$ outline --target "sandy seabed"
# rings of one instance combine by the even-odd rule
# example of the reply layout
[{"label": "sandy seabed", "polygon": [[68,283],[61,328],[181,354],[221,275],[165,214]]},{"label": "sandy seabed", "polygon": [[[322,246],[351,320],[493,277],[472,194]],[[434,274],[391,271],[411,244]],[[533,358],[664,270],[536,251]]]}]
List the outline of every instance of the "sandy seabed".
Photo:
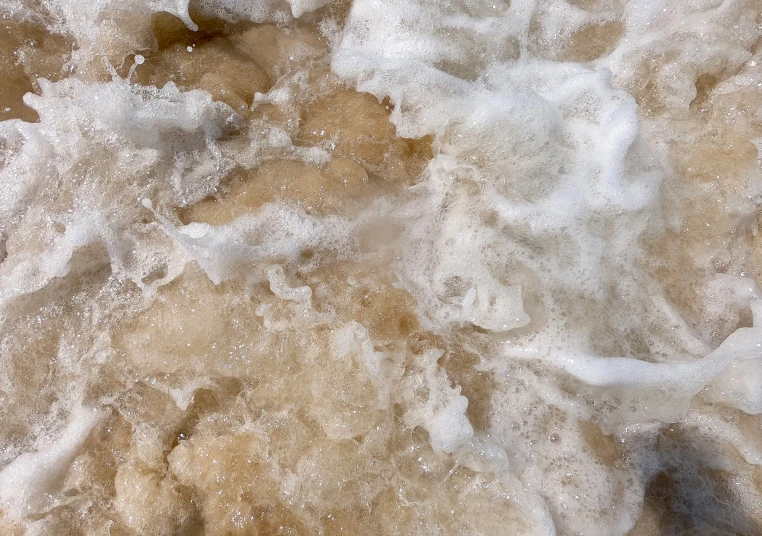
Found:
[{"label": "sandy seabed", "polygon": [[762,2],[755,1],[557,0],[193,0],[0,0],[0,534],[9,536],[322,535],[762,535],[762,250],[759,233],[762,125]]}]

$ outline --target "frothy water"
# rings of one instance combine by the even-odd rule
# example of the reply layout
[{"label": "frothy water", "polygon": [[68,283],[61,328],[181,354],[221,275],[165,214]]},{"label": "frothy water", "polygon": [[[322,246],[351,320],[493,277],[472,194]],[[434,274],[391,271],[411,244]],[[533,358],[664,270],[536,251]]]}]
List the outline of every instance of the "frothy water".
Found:
[{"label": "frothy water", "polygon": [[762,6],[758,1],[524,0],[501,1],[367,0],[0,0],[0,126],[0,533],[12,535],[305,535],[318,534],[471,535],[563,535],[762,534],[762,313],[762,245],[758,234],[762,184],[758,148],[762,142]]}]

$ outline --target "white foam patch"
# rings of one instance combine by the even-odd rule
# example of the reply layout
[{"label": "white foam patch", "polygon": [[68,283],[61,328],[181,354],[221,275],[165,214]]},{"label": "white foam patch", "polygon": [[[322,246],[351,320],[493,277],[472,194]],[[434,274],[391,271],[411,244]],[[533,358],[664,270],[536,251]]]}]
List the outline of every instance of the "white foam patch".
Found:
[{"label": "white foam patch", "polygon": [[305,13],[314,11],[328,4],[330,0],[286,0],[291,7],[292,14],[295,18],[299,18]]},{"label": "white foam patch", "polygon": [[[132,225],[140,196],[155,191],[158,185],[150,177],[160,177],[165,202],[180,204],[204,197],[231,165],[223,156],[215,140],[235,124],[236,114],[226,105],[213,101],[208,93],[200,91],[181,92],[171,83],[161,89],[132,86],[121,80],[98,84],[86,84],[73,78],[54,83],[40,80],[42,95],[27,94],[26,103],[40,114],[40,123],[30,124],[15,121],[2,123],[2,136],[19,148],[0,171],[0,176],[10,187],[3,195],[3,232],[9,244],[14,244],[0,270],[5,274],[0,291],[0,301],[38,290],[51,279],[68,273],[68,262],[75,250],[96,241],[103,242],[108,250],[113,271],[144,287],[143,278],[160,265],[170,265],[168,272],[170,280],[178,272],[172,269],[172,256],[158,251],[165,245],[146,240],[145,231],[134,228],[126,232],[126,226]],[[32,226],[44,228],[45,210],[61,213],[54,217],[60,229],[51,227],[46,238],[46,253],[42,255],[15,239]],[[56,182],[77,172],[86,156],[97,160],[78,181],[66,181],[62,189],[55,189]],[[52,204],[45,209],[26,208],[33,198],[42,194]],[[67,192],[74,198],[71,206],[55,206],[56,195],[61,195],[65,202]]]},{"label": "white foam patch", "polygon": [[[130,52],[118,41],[126,41],[136,48],[148,48],[153,38],[142,29],[149,27],[152,14],[160,12],[168,12],[179,18],[191,29],[195,31],[199,28],[191,18],[188,11],[189,0],[133,0],[128,5],[114,0],[43,0],[42,4],[57,22],[56,30],[77,40],[80,49],[73,53],[76,59],[86,60],[117,49],[123,54]],[[125,9],[130,14],[126,17]]]},{"label": "white foam patch", "polygon": [[[294,8],[282,0],[200,0],[197,5],[205,15],[217,17],[233,22],[243,21],[241,20],[263,23],[269,22],[284,23],[290,20]],[[317,0],[297,1],[297,11],[301,14],[309,10],[309,6]]]},{"label": "white foam patch", "polygon": [[[273,292],[285,298],[303,302],[310,297],[309,287],[294,289],[287,288],[280,277],[278,268],[271,268],[267,272],[262,261],[273,261],[280,260],[294,263],[305,249],[314,248],[348,252],[351,248],[351,235],[354,225],[343,218],[332,216],[321,218],[308,215],[299,207],[268,203],[254,211],[242,216],[227,224],[218,226],[195,222],[187,225],[176,226],[166,218],[154,211],[155,215],[170,236],[186,250],[185,262],[192,259],[200,265],[215,284],[247,273],[251,281],[270,279]],[[152,204],[145,198],[142,205],[152,210]]]},{"label": "white foam patch", "polygon": [[[635,359],[614,357],[604,358],[595,358],[583,356],[563,357],[558,361],[562,368],[585,383],[597,387],[618,389],[617,393],[624,399],[622,406],[627,408],[627,398],[635,398],[640,401],[634,408],[634,419],[639,420],[653,418],[668,422],[674,422],[684,415],[692,398],[725,370],[720,383],[727,383],[741,369],[758,370],[762,352],[762,328],[739,328],[715,350],[702,359],[687,363],[651,363]],[[759,371],[740,384],[733,381],[734,392],[724,394],[741,409],[750,405],[756,408],[759,404],[759,394],[749,394],[750,387],[759,385]],[[744,367],[740,362],[756,362],[756,367]],[[627,423],[627,417],[619,414],[620,422]],[[732,371],[725,371],[733,364],[737,365]]]},{"label": "white foam patch", "polygon": [[[287,22],[291,11],[295,18],[324,6],[327,0],[293,0],[288,3],[281,0],[201,0],[195,5],[204,15],[217,17],[233,22],[244,20],[260,23],[271,22]],[[114,0],[45,0],[44,4],[51,13],[58,17],[62,28],[72,35],[82,40],[84,45],[88,42],[95,44],[101,39],[109,37],[102,32],[109,28],[109,16],[120,13],[125,6]],[[165,12],[170,13],[183,21],[188,28],[195,31],[199,28],[189,15],[189,0],[133,0],[129,3],[130,23],[137,27],[154,13]]]},{"label": "white foam patch", "polygon": [[92,408],[79,407],[72,412],[67,425],[57,440],[47,445],[42,446],[35,451],[22,454],[0,471],[0,501],[6,514],[18,520],[29,514],[43,512],[55,504],[51,501],[52,494],[57,491],[70,463],[89,434],[103,416],[102,412]]},{"label": "white foam patch", "polygon": [[[460,394],[460,387],[452,388],[444,371],[437,366],[437,361],[441,355],[441,351],[431,350],[421,356],[421,364],[423,368],[423,377],[418,377],[407,388],[407,398],[412,407],[405,413],[404,420],[411,426],[420,425],[428,431],[432,448],[438,452],[454,452],[470,440],[474,434],[473,428],[466,415],[468,400]],[[428,390],[427,400],[417,402],[414,393],[419,384]]]}]

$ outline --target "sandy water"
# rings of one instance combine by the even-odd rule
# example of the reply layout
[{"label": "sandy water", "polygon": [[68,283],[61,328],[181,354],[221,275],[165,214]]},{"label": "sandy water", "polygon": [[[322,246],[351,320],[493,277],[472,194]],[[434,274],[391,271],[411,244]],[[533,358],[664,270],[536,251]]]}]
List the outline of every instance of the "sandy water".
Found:
[{"label": "sandy water", "polygon": [[762,530],[762,303],[759,299],[762,105],[760,2],[481,1],[289,0],[124,1],[0,1],[0,239],[0,533],[12,535],[516,534],[561,535],[761,534]]}]

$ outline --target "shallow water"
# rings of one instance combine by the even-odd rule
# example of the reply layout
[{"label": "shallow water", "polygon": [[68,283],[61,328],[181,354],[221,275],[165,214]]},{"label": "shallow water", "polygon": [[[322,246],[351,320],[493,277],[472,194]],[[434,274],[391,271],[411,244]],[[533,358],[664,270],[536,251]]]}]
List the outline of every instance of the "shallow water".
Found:
[{"label": "shallow water", "polygon": [[0,227],[0,533],[14,535],[508,534],[551,535],[762,534],[762,308],[757,283],[762,275],[759,215],[762,192],[758,147],[762,138],[762,4],[758,1],[652,1],[214,0],[0,0]]}]

